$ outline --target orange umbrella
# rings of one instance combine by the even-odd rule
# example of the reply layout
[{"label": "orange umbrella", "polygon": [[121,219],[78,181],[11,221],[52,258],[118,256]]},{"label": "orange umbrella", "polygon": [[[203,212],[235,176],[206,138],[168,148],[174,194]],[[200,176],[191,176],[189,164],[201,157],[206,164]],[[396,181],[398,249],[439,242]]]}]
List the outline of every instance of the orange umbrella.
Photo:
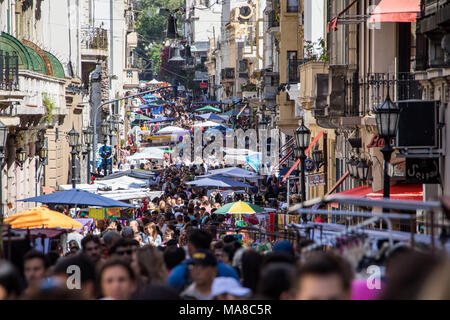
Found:
[{"label": "orange umbrella", "polygon": [[4,220],[6,224],[10,224],[13,229],[24,228],[53,228],[76,229],[82,228],[82,224],[79,222],[59,212],[53,211],[46,207],[34,207],[34,208],[18,213]]}]

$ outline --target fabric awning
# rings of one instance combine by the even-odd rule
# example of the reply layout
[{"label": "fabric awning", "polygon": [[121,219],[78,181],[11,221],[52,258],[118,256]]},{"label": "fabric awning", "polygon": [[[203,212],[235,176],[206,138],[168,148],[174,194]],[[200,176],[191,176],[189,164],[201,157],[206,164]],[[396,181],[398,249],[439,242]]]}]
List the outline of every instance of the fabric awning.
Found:
[{"label": "fabric awning", "polygon": [[[390,187],[390,199],[403,200],[410,200],[423,201],[423,188],[421,184],[397,184],[399,185],[394,185]],[[383,189],[382,189],[375,192],[369,193],[365,196],[368,198],[373,199],[383,199]]]},{"label": "fabric awning", "polygon": [[416,22],[417,15],[420,11],[420,0],[381,0],[379,4],[371,14],[369,18],[369,23],[384,22]]},{"label": "fabric awning", "polygon": [[[347,190],[337,193],[336,195],[350,196],[355,197],[364,197],[368,194],[372,192],[372,188],[369,186],[366,185],[362,186]],[[331,207],[337,208],[339,207],[338,203],[331,203]]]}]

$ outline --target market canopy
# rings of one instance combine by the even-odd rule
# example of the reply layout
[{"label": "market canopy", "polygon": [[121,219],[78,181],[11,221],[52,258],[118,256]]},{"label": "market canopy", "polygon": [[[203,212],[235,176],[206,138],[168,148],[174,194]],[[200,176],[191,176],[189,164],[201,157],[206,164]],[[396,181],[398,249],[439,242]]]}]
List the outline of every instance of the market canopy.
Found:
[{"label": "market canopy", "polygon": [[248,214],[265,213],[266,211],[262,208],[257,205],[248,202],[238,201],[236,202],[230,203],[223,206],[215,211],[214,213],[219,214]]},{"label": "market canopy", "polygon": [[151,120],[153,119],[145,115],[138,113],[134,113],[134,120],[132,121],[146,121]]},{"label": "market canopy", "polygon": [[184,129],[179,127],[173,126],[168,126],[158,131],[157,134],[161,134],[176,133],[180,133],[184,134],[185,133],[189,133],[189,130]]},{"label": "market canopy", "polygon": [[200,122],[194,125],[194,127],[215,127],[219,125],[218,123],[211,121],[208,121],[204,122]]},{"label": "market canopy", "polygon": [[124,171],[119,171],[105,177],[96,179],[96,181],[100,181],[114,179],[121,177],[126,176],[139,179],[148,179],[152,178],[155,174],[155,173],[149,171],[139,170],[128,170]]},{"label": "market canopy", "polygon": [[73,229],[77,229],[82,228],[82,224],[79,222],[59,212],[51,210],[49,208],[41,206],[42,207],[35,207],[31,209],[15,214],[6,219],[5,218],[5,223],[11,225],[12,229],[27,228],[54,228]]},{"label": "market canopy", "polygon": [[196,112],[203,111],[208,111],[221,112],[221,109],[214,107],[210,105],[206,105],[208,106],[202,107],[200,108],[195,110]]},{"label": "market canopy", "polygon": [[217,175],[219,176],[209,177],[205,178],[188,182],[185,184],[190,185],[191,185],[199,187],[205,187],[228,188],[250,188],[251,186],[247,184],[232,179],[228,177]]},{"label": "market canopy", "polygon": [[127,160],[131,160],[152,159],[164,159],[164,150],[158,147],[149,147],[147,148],[142,148],[140,152],[128,157],[127,156]]},{"label": "market canopy", "polygon": [[207,105],[222,104],[224,103],[217,101],[210,101],[206,100],[208,101],[199,102],[195,102],[196,105],[204,105],[202,104]]},{"label": "market canopy", "polygon": [[174,118],[162,117],[157,117],[159,118],[152,119],[147,122],[151,123],[166,122],[174,121],[175,120]]},{"label": "market canopy", "polygon": [[229,167],[231,168],[227,168],[212,170],[210,170],[208,174],[203,177],[211,177],[219,175],[222,175],[230,177],[241,178],[257,178],[258,174],[254,172],[250,171],[237,167]]},{"label": "market canopy", "polygon": [[221,121],[225,121],[228,119],[223,118],[218,115],[214,113],[205,113],[207,114],[203,114],[196,116],[205,120],[218,121],[223,122]]},{"label": "market canopy", "polygon": [[375,9],[371,13],[369,19],[369,23],[386,22],[416,22],[417,14],[420,13],[420,0],[381,0]]},{"label": "market canopy", "polygon": [[163,83],[155,79],[151,79],[153,80],[149,81],[149,84],[160,84]]},{"label": "market canopy", "polygon": [[63,204],[67,205],[88,206],[113,207],[133,207],[135,206],[126,203],[110,199],[90,192],[78,189],[72,189],[70,190],[57,192],[50,194],[19,200],[19,201],[30,202],[38,202],[48,204]]}]

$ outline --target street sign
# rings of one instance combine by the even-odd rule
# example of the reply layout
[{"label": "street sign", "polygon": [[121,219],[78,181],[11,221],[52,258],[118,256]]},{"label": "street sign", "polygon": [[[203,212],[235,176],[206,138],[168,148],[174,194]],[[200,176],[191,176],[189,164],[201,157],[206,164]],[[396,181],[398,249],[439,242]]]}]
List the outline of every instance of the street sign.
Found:
[{"label": "street sign", "polygon": [[309,175],[308,174],[307,179],[308,186],[320,186],[325,185],[325,178],[324,173],[320,173],[318,174]]},{"label": "street sign", "polygon": [[415,184],[440,184],[439,167],[439,158],[422,158],[424,159],[416,158],[406,158],[406,183]]},{"label": "street sign", "polygon": [[200,88],[202,89],[206,89],[208,86],[209,85],[205,82],[201,82],[203,83],[200,83]]}]

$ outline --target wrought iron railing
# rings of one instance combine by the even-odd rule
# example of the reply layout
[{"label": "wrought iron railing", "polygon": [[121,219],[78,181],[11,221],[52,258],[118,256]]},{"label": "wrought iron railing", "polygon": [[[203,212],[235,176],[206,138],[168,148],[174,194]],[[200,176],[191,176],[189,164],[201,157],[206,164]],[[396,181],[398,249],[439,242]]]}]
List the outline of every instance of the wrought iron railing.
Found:
[{"label": "wrought iron railing", "polygon": [[415,99],[422,99],[422,89],[418,81],[414,79],[414,74],[407,72],[400,72],[395,74],[383,73],[374,73],[368,74],[364,77],[359,77],[356,75],[350,79],[347,79],[345,83],[345,92],[344,96],[345,102],[345,110],[344,114],[347,116],[363,116],[373,112],[375,108],[385,100],[389,88],[390,97],[394,102],[402,100]]},{"label": "wrought iron railing", "polygon": [[268,13],[268,20],[269,28],[278,27],[280,26],[279,15],[279,14],[277,11],[273,10]]},{"label": "wrought iron railing", "polygon": [[81,28],[81,45],[83,49],[97,49],[108,50],[108,33],[106,29],[100,28],[88,28]]},{"label": "wrought iron railing", "polygon": [[14,90],[18,90],[18,83],[19,85],[18,76],[18,55],[14,52],[11,54],[7,52],[0,51],[0,89],[9,91]]},{"label": "wrought iron railing", "polygon": [[235,69],[233,68],[224,68],[226,69],[222,69],[221,76],[222,80],[229,79],[234,79],[235,77]]},{"label": "wrought iron railing", "polygon": [[303,59],[289,59],[288,62],[287,66],[288,70],[287,69],[288,80],[287,78],[288,83],[298,83],[300,79],[300,76],[298,68],[301,65],[307,62],[309,60]]}]

